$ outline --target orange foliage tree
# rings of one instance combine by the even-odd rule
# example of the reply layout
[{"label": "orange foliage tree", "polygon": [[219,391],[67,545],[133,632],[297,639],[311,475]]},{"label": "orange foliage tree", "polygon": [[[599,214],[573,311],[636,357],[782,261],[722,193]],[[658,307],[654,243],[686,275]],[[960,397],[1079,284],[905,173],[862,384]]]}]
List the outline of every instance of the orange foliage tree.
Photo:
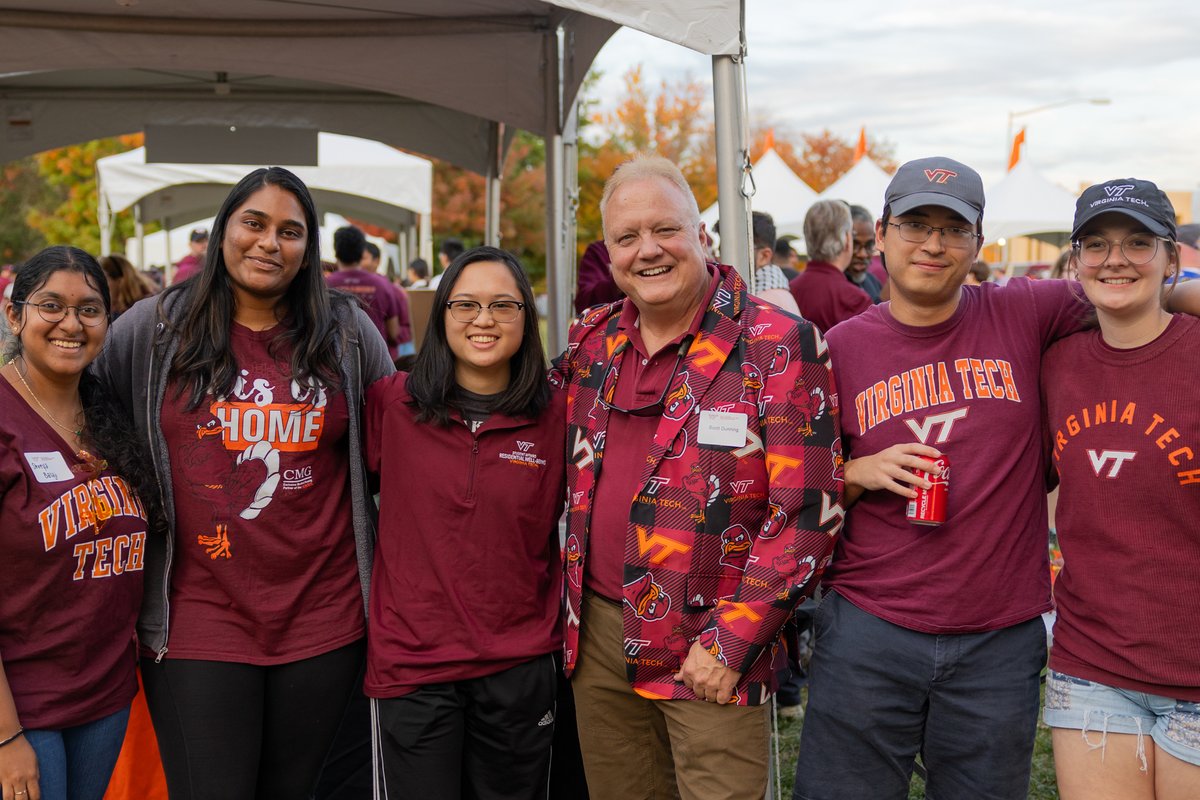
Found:
[{"label": "orange foliage tree", "polygon": [[33,157],[26,157],[0,166],[0,264],[18,263],[27,259],[45,246],[46,241],[41,232],[28,227],[25,218],[31,208],[48,207],[54,200],[54,195],[39,174],[37,162]]},{"label": "orange foliage tree", "polygon": [[585,113],[581,115],[581,136],[579,174],[579,207],[577,215],[579,253],[589,243],[602,237],[599,208],[604,182],[618,165],[637,152],[661,155],[678,165],[692,187],[701,209],[716,201],[715,129],[711,118],[703,111],[708,88],[690,77],[673,83],[662,81],[652,93],[638,64],[623,75],[624,91],[621,99],[610,112],[597,111],[595,102],[585,100]]},{"label": "orange foliage tree", "polygon": [[[25,218],[28,226],[41,234],[47,244],[64,244],[78,247],[97,255],[100,248],[100,233],[97,218],[98,196],[95,163],[98,158],[130,150],[142,145],[143,134],[137,134],[100,139],[43,152],[35,156],[39,174],[55,197],[58,204],[31,208]],[[135,229],[131,213],[117,215],[114,245],[133,235]]]},{"label": "orange foliage tree", "polygon": [[[764,126],[756,129],[751,150],[751,157],[754,162],[765,152],[769,140],[773,139],[774,148],[783,160],[815,191],[820,192],[827,188],[854,165],[855,143],[837,136],[826,129],[817,134],[802,134],[800,147],[784,138],[779,137],[774,130]],[[866,155],[888,173],[894,172],[898,165],[894,158],[894,148],[890,143],[868,137]]]}]

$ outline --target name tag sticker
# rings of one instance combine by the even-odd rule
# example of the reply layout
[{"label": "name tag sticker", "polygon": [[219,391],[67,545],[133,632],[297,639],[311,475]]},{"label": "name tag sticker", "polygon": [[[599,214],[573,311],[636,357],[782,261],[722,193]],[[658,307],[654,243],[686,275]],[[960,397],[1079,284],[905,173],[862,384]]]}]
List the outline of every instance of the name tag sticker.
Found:
[{"label": "name tag sticker", "polygon": [[74,477],[72,472],[61,452],[55,451],[42,453],[26,452],[24,456],[36,480],[40,483],[54,483],[70,480]]},{"label": "name tag sticker", "polygon": [[746,445],[747,423],[747,417],[745,413],[704,410],[700,414],[698,429],[698,442],[702,445],[712,445],[728,447],[742,447]]}]

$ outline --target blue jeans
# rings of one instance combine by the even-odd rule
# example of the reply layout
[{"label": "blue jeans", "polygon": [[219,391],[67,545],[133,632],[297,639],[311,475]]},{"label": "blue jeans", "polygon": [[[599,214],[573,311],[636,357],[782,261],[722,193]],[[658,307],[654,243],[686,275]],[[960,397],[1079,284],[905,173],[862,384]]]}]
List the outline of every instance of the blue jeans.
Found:
[{"label": "blue jeans", "polygon": [[101,800],[106,790],[123,742],[130,711],[127,707],[110,715],[86,724],[54,730],[28,730],[23,734],[36,753],[39,775],[39,786],[43,800]]},{"label": "blue jeans", "polygon": [[828,594],[817,611],[814,624],[816,639],[810,670],[810,694],[798,759],[794,800],[901,800],[906,797],[916,755],[921,754],[927,773],[926,796],[938,800],[1024,800],[1027,796],[1039,702],[1040,674],[1046,658],[1045,627],[1040,617],[999,630],[978,633],[934,635],[899,627],[861,610],[834,592]]}]

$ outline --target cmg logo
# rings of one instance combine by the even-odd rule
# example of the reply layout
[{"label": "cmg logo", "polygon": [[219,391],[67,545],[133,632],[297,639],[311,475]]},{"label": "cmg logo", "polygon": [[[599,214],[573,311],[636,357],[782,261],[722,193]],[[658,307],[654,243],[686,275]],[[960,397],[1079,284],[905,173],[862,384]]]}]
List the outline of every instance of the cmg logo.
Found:
[{"label": "cmg logo", "polygon": [[923,171],[928,181],[932,183],[943,184],[947,183],[948,179],[959,175],[956,172],[942,168],[932,170],[928,169]]},{"label": "cmg logo", "polygon": [[1125,184],[1127,185],[1109,186],[1104,187],[1105,192],[1108,197],[1120,198],[1127,192],[1135,188],[1133,185]]}]

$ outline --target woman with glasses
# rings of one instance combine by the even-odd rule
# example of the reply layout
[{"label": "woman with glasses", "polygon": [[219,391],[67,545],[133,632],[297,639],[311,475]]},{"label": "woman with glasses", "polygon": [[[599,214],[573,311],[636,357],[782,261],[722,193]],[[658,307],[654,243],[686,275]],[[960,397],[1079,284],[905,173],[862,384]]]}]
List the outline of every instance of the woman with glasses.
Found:
[{"label": "woman with glasses", "polygon": [[380,479],[380,530],[370,604],[366,692],[372,699],[381,776],[388,796],[440,798],[531,798],[544,796],[554,730],[557,668],[552,654],[562,645],[559,628],[560,582],[558,520],[563,509],[565,418],[561,396],[550,394],[532,287],[517,259],[500,249],[479,246],[453,260],[437,290],[426,336],[411,374],[401,373],[375,384],[368,392],[367,465]]},{"label": "woman with glasses", "polygon": [[10,334],[0,385],[0,653],[0,792],[5,800],[100,799],[117,760],[136,687],[133,630],[142,596],[142,564],[149,529],[145,504],[157,491],[124,415],[111,406],[87,368],[103,346],[110,315],[109,287],[101,268],[90,255],[73,247],[52,247],[37,254],[18,271],[5,321]]},{"label": "woman with glasses", "polygon": [[1065,800],[1179,799],[1200,797],[1200,595],[1196,590],[1200,564],[1200,412],[1196,391],[1200,364],[1200,319],[1165,312],[1163,298],[1172,292],[1179,270],[1174,209],[1165,194],[1149,181],[1122,178],[1087,188],[1076,205],[1070,265],[1095,309],[1096,327],[1056,343],[1044,359],[1042,383],[1048,434],[1060,486],[1056,522],[1065,565],[1054,586],[1058,610],[1045,695],[1045,721],[1051,727],[1060,793]]},{"label": "woman with glasses", "polygon": [[309,798],[361,673],[365,650],[365,603],[374,537],[374,507],[362,465],[360,415],[365,386],[393,371],[384,341],[352,298],[327,291],[319,260],[316,210],[307,187],[290,171],[274,167],[252,171],[233,188],[218,212],[203,269],[191,279],[136,305],[115,323],[102,363],[105,375],[151,448],[161,484],[171,535],[147,550],[147,599],[139,622],[143,677],[171,799]]}]

